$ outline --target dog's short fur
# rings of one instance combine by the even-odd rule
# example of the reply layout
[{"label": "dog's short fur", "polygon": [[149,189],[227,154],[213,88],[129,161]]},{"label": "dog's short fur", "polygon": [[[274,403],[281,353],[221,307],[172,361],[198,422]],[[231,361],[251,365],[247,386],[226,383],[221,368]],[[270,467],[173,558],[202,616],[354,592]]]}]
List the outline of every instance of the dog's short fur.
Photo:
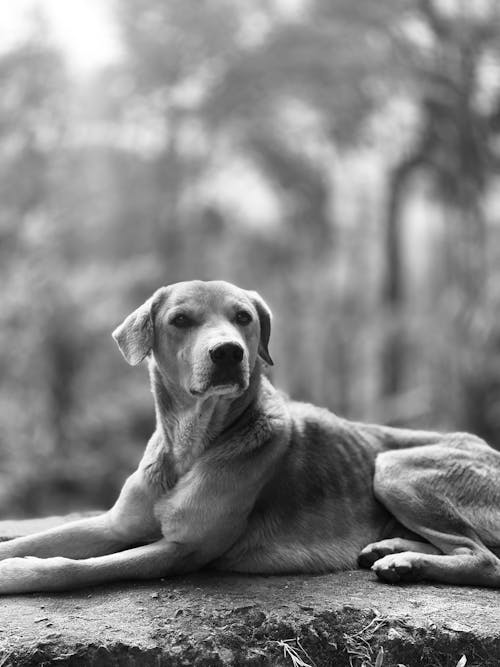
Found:
[{"label": "dog's short fur", "polygon": [[370,566],[381,579],[392,582],[426,579],[459,584],[500,586],[500,562],[495,554],[500,548],[500,455],[476,436],[403,430],[349,422],[315,406],[290,401],[274,388],[263,373],[263,364],[272,364],[268,351],[271,313],[259,295],[220,281],[208,282],[193,281],[161,288],[118,327],[113,335],[127,361],[134,366],[147,357],[158,422],[138,469],[128,478],[114,507],[100,516],[83,519],[51,530],[0,544],[0,593],[61,590],[115,580],[161,577],[207,567],[247,573],[307,573]]}]

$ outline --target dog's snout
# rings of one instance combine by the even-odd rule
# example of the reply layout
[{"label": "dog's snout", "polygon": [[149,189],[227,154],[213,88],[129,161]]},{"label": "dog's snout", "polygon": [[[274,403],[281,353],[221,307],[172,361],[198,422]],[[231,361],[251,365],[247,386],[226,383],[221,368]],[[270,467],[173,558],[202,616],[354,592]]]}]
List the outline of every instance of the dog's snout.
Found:
[{"label": "dog's snout", "polygon": [[209,353],[211,359],[216,365],[227,366],[236,365],[242,361],[244,352],[242,346],[236,343],[227,342],[219,344],[210,349]]}]

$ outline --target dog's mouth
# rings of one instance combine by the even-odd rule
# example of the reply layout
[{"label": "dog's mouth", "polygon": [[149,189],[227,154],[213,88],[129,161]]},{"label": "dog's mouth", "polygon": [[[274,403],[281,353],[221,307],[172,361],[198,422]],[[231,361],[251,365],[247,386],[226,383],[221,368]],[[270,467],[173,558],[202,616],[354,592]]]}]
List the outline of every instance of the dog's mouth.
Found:
[{"label": "dog's mouth", "polygon": [[203,389],[193,388],[195,387],[190,388],[190,393],[193,397],[200,398],[207,398],[211,396],[226,396],[237,397],[245,391],[246,387],[242,387],[240,384],[235,383],[231,384],[227,384],[209,385]]},{"label": "dog's mouth", "polygon": [[237,397],[243,393],[248,387],[248,380],[243,372],[227,374],[214,373],[204,382],[192,384],[189,389],[190,394],[195,397],[222,396],[230,396]]}]

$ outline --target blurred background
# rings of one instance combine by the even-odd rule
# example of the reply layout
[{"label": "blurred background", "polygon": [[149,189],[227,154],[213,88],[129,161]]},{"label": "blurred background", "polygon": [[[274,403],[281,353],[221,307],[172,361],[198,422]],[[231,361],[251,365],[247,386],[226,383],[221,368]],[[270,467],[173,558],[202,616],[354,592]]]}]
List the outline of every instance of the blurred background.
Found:
[{"label": "blurred background", "polygon": [[137,463],[155,422],[145,367],[127,367],[109,333],[158,286],[179,280],[221,278],[261,292],[275,314],[271,342],[275,383],[297,398],[312,401],[354,419],[420,427],[472,430],[500,448],[500,6],[498,0],[29,0],[0,4],[0,515],[14,517],[110,506],[125,477]]}]

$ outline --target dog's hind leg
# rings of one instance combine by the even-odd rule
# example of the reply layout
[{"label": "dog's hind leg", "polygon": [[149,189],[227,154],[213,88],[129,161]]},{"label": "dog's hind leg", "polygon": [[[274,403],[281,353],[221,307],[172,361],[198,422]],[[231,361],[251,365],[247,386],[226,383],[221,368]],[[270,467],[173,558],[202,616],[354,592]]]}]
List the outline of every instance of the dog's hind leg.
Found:
[{"label": "dog's hind leg", "polygon": [[494,588],[500,587],[500,560],[485,548],[482,549],[476,545],[462,546],[455,544],[450,546],[451,555],[435,556],[407,551],[384,557],[374,563],[372,569],[379,579],[392,583],[421,581],[423,579],[464,586],[490,586]]},{"label": "dog's hind leg", "polygon": [[460,535],[436,534],[432,537],[441,544],[444,552],[440,555],[412,551],[408,551],[387,555],[374,562],[372,568],[379,578],[390,583],[411,582],[422,580],[431,580],[445,583],[463,585],[477,585],[495,587],[500,587],[500,560],[479,541],[475,541]]},{"label": "dog's hind leg", "polygon": [[435,548],[430,554],[425,544],[426,554],[421,547],[387,555],[374,562],[372,568],[382,580],[393,582],[425,579],[455,584],[500,587],[500,561],[488,547],[494,548],[500,544],[500,455],[485,445],[474,442],[462,444],[461,440],[458,447],[435,445],[407,450],[386,452],[378,457],[374,482],[375,495],[401,524],[426,540]]}]

